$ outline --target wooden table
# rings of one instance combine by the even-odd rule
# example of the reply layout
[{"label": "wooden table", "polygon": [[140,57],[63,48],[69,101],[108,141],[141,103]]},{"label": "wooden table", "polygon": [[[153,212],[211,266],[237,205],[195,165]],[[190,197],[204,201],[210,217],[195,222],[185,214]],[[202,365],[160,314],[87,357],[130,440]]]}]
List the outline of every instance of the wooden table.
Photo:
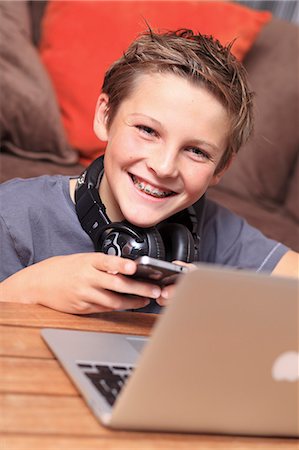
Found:
[{"label": "wooden table", "polygon": [[113,431],[102,426],[95,418],[40,336],[40,328],[51,327],[149,335],[155,319],[155,315],[136,313],[107,313],[84,317],[60,313],[41,306],[3,303],[0,306],[1,315],[0,320],[0,388],[1,392],[0,415],[0,450],[46,450],[50,449],[63,450],[119,449],[124,450],[163,449],[216,449],[220,450],[235,449],[243,450],[250,449],[299,449],[298,439],[273,439],[169,433],[156,433]]}]

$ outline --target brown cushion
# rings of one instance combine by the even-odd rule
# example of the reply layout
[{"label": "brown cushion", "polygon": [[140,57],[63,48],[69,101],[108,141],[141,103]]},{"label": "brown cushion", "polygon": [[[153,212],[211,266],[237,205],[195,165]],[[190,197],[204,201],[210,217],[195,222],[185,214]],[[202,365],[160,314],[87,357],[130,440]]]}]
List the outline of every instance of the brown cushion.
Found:
[{"label": "brown cushion", "polygon": [[32,160],[9,153],[1,153],[1,159],[0,182],[1,183],[13,178],[27,178],[36,177],[42,175],[54,175],[58,174],[70,176],[76,176],[81,174],[85,168],[80,164],[64,165],[48,161],[37,160],[33,162]]},{"label": "brown cushion", "polygon": [[264,204],[274,201],[280,203],[285,201],[289,178],[293,173],[299,147],[299,129],[298,125],[299,107],[298,60],[298,26],[278,19],[274,19],[263,28],[257,40],[244,62],[248,72],[251,85],[256,94],[255,129],[254,137],[243,148],[218,187],[242,197],[254,197]]},{"label": "brown cushion", "polygon": [[45,159],[62,164],[70,164],[77,161],[77,155],[67,142],[61,122],[59,110],[56,101],[54,91],[45,69],[40,61],[38,53],[31,41],[29,12],[27,2],[21,1],[10,1],[8,2],[0,2],[0,21],[1,25],[0,46],[0,84],[1,100],[0,117],[1,143],[4,148],[18,155],[34,159]]}]

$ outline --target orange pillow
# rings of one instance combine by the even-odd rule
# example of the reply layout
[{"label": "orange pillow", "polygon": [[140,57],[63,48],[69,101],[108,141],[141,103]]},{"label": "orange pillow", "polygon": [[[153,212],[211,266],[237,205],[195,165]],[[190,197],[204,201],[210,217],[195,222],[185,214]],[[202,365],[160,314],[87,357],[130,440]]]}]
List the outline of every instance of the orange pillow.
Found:
[{"label": "orange pillow", "polygon": [[41,56],[55,87],[64,125],[70,144],[80,152],[82,164],[87,164],[104,150],[105,145],[96,138],[93,131],[93,117],[97,98],[100,92],[105,71],[113,61],[120,57],[132,40],[141,32],[147,28],[145,19],[154,30],[172,30],[180,28],[190,28],[203,34],[212,34],[224,44],[237,38],[232,50],[237,58],[242,59],[249,50],[262,26],[271,19],[271,13],[255,11],[243,6],[223,1],[214,2],[206,1],[101,1],[55,1],[49,1],[43,21],[43,31],[40,48]]}]

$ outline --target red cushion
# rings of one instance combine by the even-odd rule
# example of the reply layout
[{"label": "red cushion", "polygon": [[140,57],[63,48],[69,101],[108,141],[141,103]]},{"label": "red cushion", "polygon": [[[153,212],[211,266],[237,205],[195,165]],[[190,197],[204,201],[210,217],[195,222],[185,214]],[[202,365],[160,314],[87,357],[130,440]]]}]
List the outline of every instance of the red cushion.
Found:
[{"label": "red cushion", "polygon": [[271,13],[255,11],[243,6],[223,1],[213,2],[189,1],[50,1],[45,14],[43,25],[43,31],[40,50],[42,59],[50,75],[56,91],[64,125],[71,145],[80,151],[82,162],[86,164],[104,150],[105,144],[100,142],[93,133],[93,117],[97,98],[100,92],[105,71],[114,60],[120,57],[129,44],[139,33],[147,28],[145,19],[154,30],[173,30],[179,28],[190,28],[203,34],[212,34],[225,44],[237,37],[232,52],[241,60],[249,50],[262,26],[271,19]]}]

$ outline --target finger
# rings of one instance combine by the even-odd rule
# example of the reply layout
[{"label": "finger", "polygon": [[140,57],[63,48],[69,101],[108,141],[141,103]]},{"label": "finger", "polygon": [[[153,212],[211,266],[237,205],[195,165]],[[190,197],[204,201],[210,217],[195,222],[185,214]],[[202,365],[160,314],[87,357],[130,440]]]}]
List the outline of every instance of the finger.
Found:
[{"label": "finger", "polygon": [[81,301],[79,305],[79,302],[70,313],[75,314],[79,314],[81,315],[108,312],[117,310],[138,309],[146,306],[151,302],[147,299],[137,301],[132,299],[132,302],[128,302],[124,301],[119,308],[107,307],[94,303],[90,303],[85,301]]},{"label": "finger", "polygon": [[[78,304],[82,305],[82,310],[83,311],[86,306],[85,303],[93,304],[98,306],[109,310],[113,310],[132,309],[141,308],[147,305],[150,301],[148,297],[140,296],[132,296],[125,294],[120,294],[116,292],[106,289],[101,288],[97,289],[90,286],[81,291],[79,298],[81,299],[75,302],[76,306]],[[80,310],[81,306],[78,306]]]},{"label": "finger", "polygon": [[175,285],[169,285],[165,287],[164,287],[161,292],[161,296],[160,297],[156,299],[157,303],[161,306],[166,306],[170,303],[175,287]]},{"label": "finger", "polygon": [[134,295],[136,296],[155,299],[161,295],[161,288],[157,285],[140,281],[134,280],[133,278],[122,275],[121,274],[115,275],[105,272],[101,272],[101,276],[100,278],[97,271],[95,271],[92,282],[91,283],[93,287],[99,290],[103,288],[117,293]]},{"label": "finger", "polygon": [[182,262],[184,261],[174,260],[176,261],[172,261],[172,263],[188,268],[190,270],[194,270],[198,267],[195,265],[190,263]]},{"label": "finger", "polygon": [[94,304],[107,309],[108,310],[113,310],[136,309],[141,308],[148,305],[150,301],[149,298],[146,298],[138,296],[121,295],[112,291],[102,289],[100,290],[94,289],[90,291],[88,297],[88,303]]},{"label": "finger", "polygon": [[136,263],[132,260],[112,255],[107,255],[103,253],[93,253],[92,256],[92,264],[95,269],[114,274],[120,273],[126,275],[130,275],[136,272]]},{"label": "finger", "polygon": [[97,313],[108,312],[112,310],[111,308],[107,308],[101,305],[94,303],[87,302],[82,300],[73,305],[73,310],[69,312],[76,314],[81,314],[79,315],[88,314],[92,314]]}]

